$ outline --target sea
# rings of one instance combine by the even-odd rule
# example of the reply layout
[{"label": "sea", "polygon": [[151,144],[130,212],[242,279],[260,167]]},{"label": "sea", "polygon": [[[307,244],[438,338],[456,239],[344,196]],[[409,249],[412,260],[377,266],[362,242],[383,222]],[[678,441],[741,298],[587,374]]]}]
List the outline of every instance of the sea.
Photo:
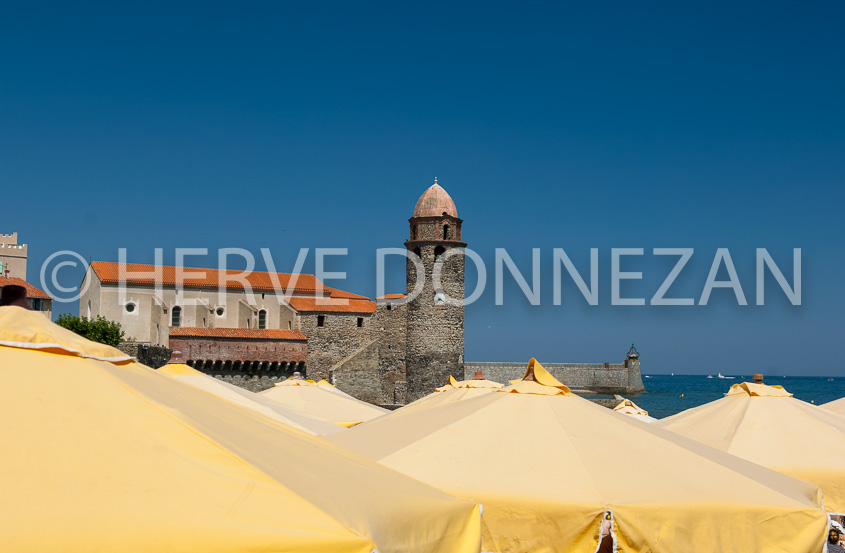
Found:
[{"label": "sea", "polygon": [[[691,408],[722,398],[729,390],[732,384],[752,381],[752,375],[723,375],[725,379],[713,374],[711,379],[706,375],[679,375],[644,375],[643,382],[648,392],[624,396],[644,409],[652,416],[661,419]],[[782,386],[800,400],[819,405],[845,397],[845,377],[815,377],[780,376],[766,378],[765,384]]]}]

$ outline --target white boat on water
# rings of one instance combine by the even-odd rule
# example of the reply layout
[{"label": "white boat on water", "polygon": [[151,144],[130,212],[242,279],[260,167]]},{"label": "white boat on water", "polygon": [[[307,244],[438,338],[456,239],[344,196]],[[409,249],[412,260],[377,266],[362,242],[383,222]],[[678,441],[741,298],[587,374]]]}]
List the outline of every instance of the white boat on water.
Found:
[{"label": "white boat on water", "polygon": [[724,379],[727,378],[720,373],[718,373],[717,378],[722,379]]},{"label": "white boat on water", "polygon": [[709,375],[705,378],[709,379],[713,379],[714,377],[711,375]]}]

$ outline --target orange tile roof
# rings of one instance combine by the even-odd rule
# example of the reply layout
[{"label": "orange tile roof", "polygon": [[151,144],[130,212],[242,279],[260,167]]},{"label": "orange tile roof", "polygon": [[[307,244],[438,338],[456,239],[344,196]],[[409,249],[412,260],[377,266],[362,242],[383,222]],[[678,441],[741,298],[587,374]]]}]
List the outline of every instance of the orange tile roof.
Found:
[{"label": "orange tile roof", "polygon": [[[327,286],[312,274],[274,273],[254,271],[244,277],[255,292],[287,293],[312,296],[320,295],[329,297],[368,300],[366,296],[347,292]],[[155,265],[125,263],[123,279],[121,279],[120,263],[114,262],[91,261],[91,266],[102,283],[109,284],[118,284],[122,282],[139,285],[154,285],[156,277],[153,273],[156,269]],[[182,278],[181,284],[187,287],[216,289],[222,277],[225,281],[227,290],[244,290],[242,283],[234,279],[225,280],[226,275],[237,277],[242,271],[232,270],[222,271],[217,269],[185,267],[181,268]],[[175,287],[177,282],[177,267],[169,266],[159,266],[161,273],[161,285],[167,287]],[[131,273],[148,273],[142,276],[136,276]],[[201,278],[194,273],[204,273]]]},{"label": "orange tile roof", "polygon": [[301,312],[322,312],[345,313],[374,313],[376,309],[376,301],[341,298],[315,298],[291,297],[288,301],[293,308]]},{"label": "orange tile roof", "polygon": [[172,337],[213,337],[236,338],[290,340],[305,341],[306,337],[301,331],[295,330],[269,329],[218,328],[188,327],[178,327],[171,329],[169,335]]},{"label": "orange tile roof", "polygon": [[11,285],[16,285],[25,287],[27,291],[27,297],[30,298],[53,299],[50,296],[38,288],[17,277],[4,277],[0,276],[0,286]]},{"label": "orange tile roof", "polygon": [[394,294],[386,294],[377,298],[377,299],[381,300],[400,299],[404,299],[407,295],[403,293],[396,293]]}]

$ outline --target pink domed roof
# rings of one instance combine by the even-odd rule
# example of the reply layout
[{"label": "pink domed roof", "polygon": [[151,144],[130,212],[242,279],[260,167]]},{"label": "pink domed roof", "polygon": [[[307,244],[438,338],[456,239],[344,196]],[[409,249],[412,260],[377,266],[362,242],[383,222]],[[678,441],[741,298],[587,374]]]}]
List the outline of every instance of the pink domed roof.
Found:
[{"label": "pink domed roof", "polygon": [[435,184],[431,186],[422,194],[417,202],[414,210],[413,217],[437,217],[441,216],[445,213],[453,217],[458,218],[457,210],[453,200],[445,190],[435,180]]}]

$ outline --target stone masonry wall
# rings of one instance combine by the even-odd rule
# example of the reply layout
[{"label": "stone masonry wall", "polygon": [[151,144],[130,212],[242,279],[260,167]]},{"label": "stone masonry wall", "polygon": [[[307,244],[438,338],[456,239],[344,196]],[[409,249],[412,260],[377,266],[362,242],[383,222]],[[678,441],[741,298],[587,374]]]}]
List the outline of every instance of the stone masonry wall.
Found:
[{"label": "stone masonry wall", "polygon": [[347,393],[358,399],[377,405],[382,403],[382,385],[379,372],[379,345],[377,340],[373,340],[333,367],[330,372],[330,380],[338,389]]},{"label": "stone masonry wall", "polygon": [[[300,328],[308,340],[308,354],[306,362],[307,377],[316,381],[323,378],[328,380],[330,369],[374,339],[372,320],[372,316],[368,314],[328,313],[300,313]],[[324,325],[320,328],[317,324],[319,315],[325,316]],[[357,327],[358,318],[363,318],[363,327]]]},{"label": "stone masonry wall", "polygon": [[118,349],[130,356],[134,357],[141,363],[155,369],[159,368],[168,362],[170,358],[172,350],[163,346],[157,346],[135,342],[123,342],[118,345]]},{"label": "stone masonry wall", "polygon": [[389,303],[380,303],[372,321],[374,332],[377,336],[379,357],[378,362],[378,377],[380,381],[381,391],[379,401],[380,405],[405,404],[406,366],[405,358],[406,349],[407,306],[403,304]]},{"label": "stone masonry wall", "polygon": [[[636,360],[618,364],[589,364],[543,363],[544,367],[558,380],[572,389],[581,389],[599,393],[609,393],[616,394],[641,392],[645,390],[640,377],[640,362]],[[507,384],[511,380],[523,378],[528,363],[465,362],[464,379],[472,378],[476,370],[481,370],[487,379]]]}]

